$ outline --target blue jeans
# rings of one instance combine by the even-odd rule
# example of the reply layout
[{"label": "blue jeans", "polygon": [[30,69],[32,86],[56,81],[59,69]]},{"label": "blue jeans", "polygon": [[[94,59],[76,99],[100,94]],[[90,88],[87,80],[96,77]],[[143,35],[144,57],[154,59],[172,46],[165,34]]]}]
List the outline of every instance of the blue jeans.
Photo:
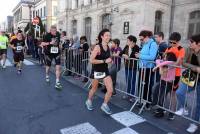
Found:
[{"label": "blue jeans", "polygon": [[187,85],[181,82],[177,91],[176,92],[177,97],[180,107],[184,107],[186,95],[187,92],[192,92],[190,91],[196,90],[197,99],[196,101],[196,105],[195,118],[193,118],[197,121],[200,121],[199,119],[200,117],[200,82],[197,83],[196,89],[193,89],[196,87],[190,87],[188,86],[187,88]]},{"label": "blue jeans", "polygon": [[125,68],[126,81],[127,85],[127,93],[132,94],[130,95],[134,95],[135,91],[135,87],[136,77],[136,70],[132,70],[132,69]]}]

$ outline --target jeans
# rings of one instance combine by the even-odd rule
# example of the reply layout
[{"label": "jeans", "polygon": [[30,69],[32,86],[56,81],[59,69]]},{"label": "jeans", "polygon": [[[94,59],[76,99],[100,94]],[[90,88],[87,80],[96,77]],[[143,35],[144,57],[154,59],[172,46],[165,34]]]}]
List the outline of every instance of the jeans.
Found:
[{"label": "jeans", "polygon": [[183,108],[185,103],[186,95],[187,92],[192,92],[190,91],[196,90],[197,100],[196,101],[196,105],[195,118],[193,118],[197,121],[199,121],[200,115],[200,82],[197,83],[196,89],[194,88],[196,87],[190,87],[185,84],[181,82],[177,91],[176,92],[177,97],[180,107],[181,107]]},{"label": "jeans", "polygon": [[136,70],[132,70],[132,69],[125,68],[126,81],[128,86],[127,87],[127,93],[131,94],[132,95],[136,94],[135,93],[135,89],[136,75]]}]

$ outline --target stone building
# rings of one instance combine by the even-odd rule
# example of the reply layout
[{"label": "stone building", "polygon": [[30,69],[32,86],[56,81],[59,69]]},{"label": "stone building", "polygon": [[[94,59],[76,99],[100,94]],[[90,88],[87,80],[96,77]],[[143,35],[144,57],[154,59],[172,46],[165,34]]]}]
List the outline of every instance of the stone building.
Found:
[{"label": "stone building", "polygon": [[99,31],[103,28],[109,28],[112,33],[112,38],[117,38],[121,39],[122,43],[125,44],[126,38],[130,33],[138,37],[139,32],[143,29],[149,29],[155,32],[162,31],[164,32],[167,40],[170,33],[174,31],[180,32],[182,36],[182,41],[184,41],[193,34],[200,33],[200,0],[58,0],[58,5],[59,11],[57,19],[57,25],[59,29],[65,30],[68,32],[69,36],[78,35],[78,36],[85,35],[88,37],[89,41],[94,42]]}]

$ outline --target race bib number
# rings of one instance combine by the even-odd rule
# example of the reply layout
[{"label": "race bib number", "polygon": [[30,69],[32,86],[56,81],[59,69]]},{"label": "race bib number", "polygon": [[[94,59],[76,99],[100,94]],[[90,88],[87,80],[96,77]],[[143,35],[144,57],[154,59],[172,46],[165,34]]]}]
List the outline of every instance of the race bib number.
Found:
[{"label": "race bib number", "polygon": [[24,48],[21,46],[17,46],[16,50],[19,51],[20,51]]},{"label": "race bib number", "polygon": [[104,72],[94,72],[94,78],[97,79],[101,79],[105,77],[106,75],[106,73]]},{"label": "race bib number", "polygon": [[6,44],[7,43],[1,42],[0,41],[0,46],[5,46]]},{"label": "race bib number", "polygon": [[58,52],[58,47],[51,47],[50,53],[51,52],[53,54],[57,54]]}]

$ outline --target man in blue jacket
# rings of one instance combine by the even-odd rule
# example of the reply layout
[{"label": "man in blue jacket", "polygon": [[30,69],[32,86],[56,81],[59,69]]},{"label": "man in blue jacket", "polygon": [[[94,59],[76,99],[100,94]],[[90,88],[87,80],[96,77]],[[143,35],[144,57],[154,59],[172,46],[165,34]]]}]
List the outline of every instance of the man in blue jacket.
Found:
[{"label": "man in blue jacket", "polygon": [[[146,30],[144,30],[140,32],[139,37],[142,44],[142,48],[140,52],[140,53],[135,54],[136,57],[139,58],[139,80],[138,84],[139,94],[141,94],[143,99],[148,102],[146,106],[147,109],[149,109],[149,102],[151,102],[152,98],[151,100],[152,89],[154,78],[154,74],[152,71],[152,70],[155,65],[155,63],[154,62],[157,56],[158,50],[158,46],[154,39],[152,39],[153,34],[151,33],[153,32]],[[142,85],[143,84],[145,85]]]}]

